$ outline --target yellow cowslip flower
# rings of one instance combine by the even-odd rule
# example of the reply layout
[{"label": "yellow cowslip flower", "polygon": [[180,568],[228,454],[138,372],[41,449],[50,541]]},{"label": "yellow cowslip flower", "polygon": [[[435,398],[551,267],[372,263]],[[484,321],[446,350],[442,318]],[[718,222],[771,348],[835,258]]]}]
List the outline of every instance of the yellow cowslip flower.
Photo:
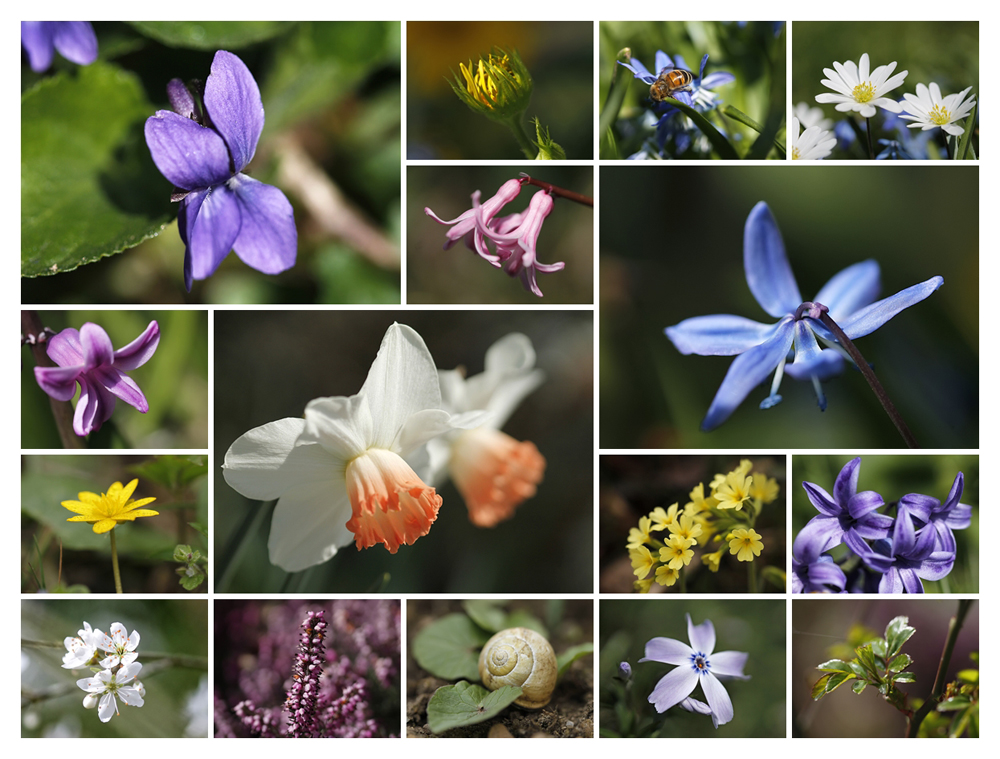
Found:
[{"label": "yellow cowslip flower", "polygon": [[644,594],[649,593],[653,581],[652,577],[651,579],[638,580],[633,583],[633,587],[635,591]]},{"label": "yellow cowslip flower", "polygon": [[670,525],[673,524],[677,516],[679,504],[675,503],[665,510],[661,507],[655,508],[649,515],[652,521],[654,530],[661,531],[669,528]]},{"label": "yellow cowslip flower", "polygon": [[62,506],[78,515],[66,520],[72,522],[85,522],[93,524],[93,531],[98,534],[109,532],[120,522],[133,521],[139,517],[156,516],[160,512],[139,508],[154,501],[153,497],[132,501],[130,497],[137,487],[138,480],[134,479],[125,486],[118,482],[113,483],[106,493],[99,495],[89,492],[79,492],[77,501],[70,500],[61,502]]},{"label": "yellow cowslip flower", "polygon": [[680,576],[680,572],[676,569],[670,567],[666,565],[662,565],[656,568],[656,572],[655,581],[659,584],[666,587],[673,586]]},{"label": "yellow cowslip flower", "polygon": [[713,573],[718,572],[721,559],[725,551],[725,546],[719,550],[713,553],[701,554],[701,562]]},{"label": "yellow cowslip flower", "polygon": [[738,560],[749,562],[761,553],[764,544],[760,541],[761,536],[752,528],[747,529],[739,528],[732,531],[729,542],[730,553],[736,555]]},{"label": "yellow cowslip flower", "polygon": [[639,546],[638,548],[629,550],[629,553],[634,573],[640,580],[644,579],[656,564],[656,559],[645,546]]},{"label": "yellow cowslip flower", "polygon": [[738,467],[727,474],[717,473],[711,482],[710,487],[713,492],[720,487],[730,477],[736,475],[745,476],[749,474],[752,468],[752,461],[748,459],[742,459]]},{"label": "yellow cowslip flower", "polygon": [[633,549],[650,542],[651,538],[650,536],[651,520],[647,517],[640,518],[638,528],[631,528],[629,533],[627,547],[629,549]]},{"label": "yellow cowslip flower", "polygon": [[672,568],[678,570],[683,566],[688,565],[693,557],[693,552],[689,547],[695,544],[695,540],[682,537],[678,535],[671,535],[659,552],[660,561]]},{"label": "yellow cowslip flower", "polygon": [[735,471],[726,476],[724,483],[715,491],[715,497],[719,501],[718,508],[723,509],[735,508],[740,510],[744,502],[750,498],[750,490],[753,478]]},{"label": "yellow cowslip flower", "polygon": [[713,495],[704,496],[704,483],[699,483],[689,494],[691,501],[686,505],[685,509],[691,508],[696,513],[708,510],[716,505],[717,501]]},{"label": "yellow cowslip flower", "polygon": [[690,539],[694,542],[702,533],[702,525],[692,516],[687,514],[683,514],[671,524],[667,527],[672,535],[677,535],[683,538]]},{"label": "yellow cowslip flower", "polygon": [[775,500],[778,496],[779,490],[779,486],[776,479],[770,478],[765,475],[757,473],[753,477],[753,482],[750,489],[751,498],[760,500],[763,503],[769,503]]}]

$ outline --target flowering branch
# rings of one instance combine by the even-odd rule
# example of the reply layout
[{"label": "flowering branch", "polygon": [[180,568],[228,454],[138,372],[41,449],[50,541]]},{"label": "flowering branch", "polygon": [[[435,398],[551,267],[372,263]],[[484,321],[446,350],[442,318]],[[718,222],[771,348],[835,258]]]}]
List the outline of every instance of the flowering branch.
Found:
[{"label": "flowering branch", "polygon": [[522,184],[530,184],[545,189],[549,194],[564,198],[593,208],[594,202],[592,197],[583,195],[533,178],[523,172],[520,173]]}]

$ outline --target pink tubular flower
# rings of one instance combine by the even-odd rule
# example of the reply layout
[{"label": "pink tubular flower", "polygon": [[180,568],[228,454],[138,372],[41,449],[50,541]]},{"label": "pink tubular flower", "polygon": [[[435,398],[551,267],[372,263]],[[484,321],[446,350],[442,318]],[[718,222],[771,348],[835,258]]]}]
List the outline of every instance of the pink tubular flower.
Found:
[{"label": "pink tubular flower", "polygon": [[97,324],[85,323],[79,330],[68,328],[48,340],[47,355],[58,365],[54,367],[34,367],[36,381],[49,396],[60,401],[70,401],[75,393],[76,384],[80,384],[80,394],[74,414],[74,432],[80,436],[85,436],[101,427],[112,415],[118,397],[144,414],[148,411],[148,403],[138,385],[124,373],[140,367],[152,356],[158,345],[160,335],[158,324],[154,319],[141,335],[128,345],[116,351],[106,331]]},{"label": "pink tubular flower", "polygon": [[476,207],[482,207],[483,224],[488,226],[490,222],[502,208],[519,194],[523,182],[519,179],[511,179],[504,183],[498,190],[496,194],[480,206],[478,201],[482,194],[477,190],[473,195],[473,207],[454,219],[447,221],[441,219],[430,209],[425,207],[425,213],[442,225],[454,225],[446,234],[447,239],[443,249],[448,249],[463,237],[468,248],[476,253],[496,267],[500,266],[500,257],[491,253],[486,245],[484,232],[477,227]]},{"label": "pink tubular flower", "polygon": [[546,190],[539,190],[532,198],[525,213],[492,221],[492,229],[488,224],[477,197],[473,196],[474,208],[477,212],[477,229],[496,245],[497,253],[505,271],[511,276],[519,276],[525,289],[540,297],[544,296],[536,283],[536,271],[550,273],[562,270],[565,266],[564,262],[545,265],[537,260],[536,246],[543,222],[553,208],[554,200]]}]

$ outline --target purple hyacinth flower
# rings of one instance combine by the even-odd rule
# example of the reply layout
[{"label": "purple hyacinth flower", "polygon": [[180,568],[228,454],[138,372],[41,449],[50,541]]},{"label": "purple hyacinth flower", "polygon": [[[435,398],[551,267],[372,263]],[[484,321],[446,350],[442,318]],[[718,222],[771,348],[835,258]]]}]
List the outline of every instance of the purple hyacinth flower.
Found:
[{"label": "purple hyacinth flower", "polygon": [[73,428],[76,435],[85,436],[98,429],[111,417],[118,397],[144,414],[149,410],[147,400],[137,384],[125,373],[145,364],[156,350],[160,336],[158,324],[154,319],[139,337],[116,352],[105,330],[97,324],[85,323],[79,331],[70,327],[51,338],[47,345],[47,354],[58,367],[34,367],[36,381],[49,396],[60,401],[71,400],[79,383],[80,395],[75,409]]},{"label": "purple hyacinth flower", "polygon": [[883,497],[875,491],[857,492],[857,487],[861,458],[857,457],[846,464],[836,478],[832,496],[816,484],[804,481],[803,486],[810,501],[821,513],[809,521],[797,536],[795,542],[802,541],[802,556],[817,556],[843,542],[869,566],[877,571],[885,571],[889,562],[881,555],[873,551],[865,541],[887,538],[893,525],[892,517],[877,513],[876,509],[884,505]]},{"label": "purple hyacinth flower", "polygon": [[940,580],[951,572],[956,556],[954,551],[937,550],[937,531],[927,526],[917,532],[911,518],[905,514],[900,514],[895,521],[891,540],[875,541],[873,549],[893,562],[884,573],[879,584],[879,593],[923,593],[924,589],[921,580]]},{"label": "purple hyacinth flower", "polygon": [[899,515],[906,514],[914,520],[916,528],[921,529],[927,524],[936,534],[936,545],[938,550],[956,553],[956,541],[953,533],[953,529],[965,529],[970,526],[972,506],[959,503],[964,489],[964,475],[959,471],[944,503],[935,498],[919,494],[907,494],[900,499],[898,506]]},{"label": "purple hyacinth flower", "polygon": [[205,279],[213,273],[232,249],[249,266],[267,274],[276,274],[294,266],[297,248],[297,234],[292,207],[281,191],[241,173],[253,157],[264,123],[264,111],[258,86],[248,68],[237,56],[221,50],[216,53],[204,88],[203,111],[178,79],[167,85],[172,106],[181,112],[161,110],[145,122],[145,137],[155,165],[181,192],[178,229],[185,246],[184,279],[189,292],[193,279]]},{"label": "purple hyacinth flower", "polygon": [[846,575],[830,556],[823,554],[819,548],[822,539],[820,535],[811,535],[800,531],[793,544],[792,565],[792,593],[817,593],[844,592],[846,585]]},{"label": "purple hyacinth flower", "polygon": [[[873,302],[880,288],[879,263],[869,259],[840,271],[823,286],[812,303],[804,304],[788,260],[778,226],[766,203],[760,202],[751,210],[745,226],[744,265],[748,287],[765,312],[779,321],[768,325],[730,314],[689,318],[664,330],[681,354],[737,356],[733,361],[700,427],[705,432],[722,424],[757,385],[775,371],[770,395],[759,406],[768,409],[782,400],[777,391],[783,374],[813,382],[821,410],[827,405],[819,382],[842,372],[844,360],[835,337],[819,320],[818,304],[824,305],[850,340],[869,335],[903,310],[925,299],[944,283],[938,275],[877,302]],[[835,349],[822,350],[816,338]],[[803,311],[799,305],[808,305],[814,308]]]},{"label": "purple hyacinth flower", "polygon": [[54,49],[68,60],[79,65],[89,65],[97,59],[98,45],[96,35],[90,22],[78,21],[21,21],[21,43],[27,54],[31,69],[39,73],[48,69],[52,62]]}]

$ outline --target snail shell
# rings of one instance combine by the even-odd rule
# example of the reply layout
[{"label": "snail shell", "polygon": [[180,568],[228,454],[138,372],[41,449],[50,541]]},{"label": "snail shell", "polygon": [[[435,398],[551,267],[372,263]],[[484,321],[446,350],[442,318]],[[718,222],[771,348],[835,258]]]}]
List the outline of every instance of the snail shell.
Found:
[{"label": "snail shell", "polygon": [[556,656],[552,647],[546,639],[533,630],[519,627],[500,631],[487,641],[479,657],[478,667],[481,679],[487,689],[496,690],[505,685],[520,686],[524,692],[514,703],[527,709],[537,709],[546,705],[550,700],[555,687],[558,671]]}]

